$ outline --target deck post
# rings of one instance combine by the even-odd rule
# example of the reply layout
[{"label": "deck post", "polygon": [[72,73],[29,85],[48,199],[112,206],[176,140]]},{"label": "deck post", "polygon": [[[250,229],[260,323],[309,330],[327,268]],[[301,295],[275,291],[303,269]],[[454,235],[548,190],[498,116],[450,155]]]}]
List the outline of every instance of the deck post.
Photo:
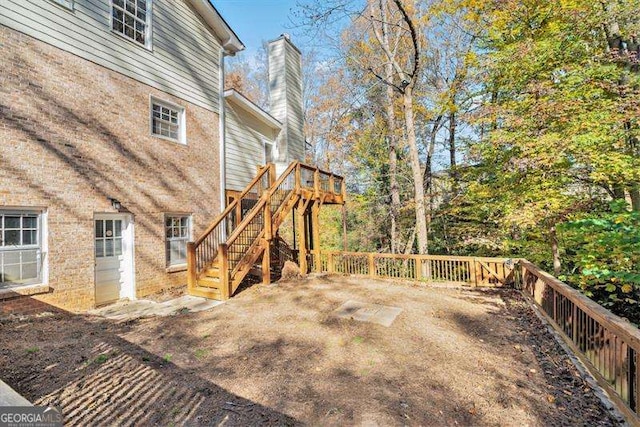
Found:
[{"label": "deck post", "polygon": [[273,233],[272,228],[273,227],[272,220],[272,216],[270,198],[270,194],[268,193],[266,202],[264,205],[264,218],[265,238],[267,241],[271,241],[273,237]]},{"label": "deck post", "polygon": [[480,261],[476,258],[474,258],[473,263],[474,263],[475,279],[475,283],[476,287],[482,285],[483,283],[483,278],[482,280],[483,275],[482,270],[482,266],[480,265]]},{"label": "deck post", "polygon": [[262,283],[268,286],[271,282],[271,266],[270,241],[266,239],[263,239],[262,244],[264,248],[262,263]]},{"label": "deck post", "polygon": [[369,275],[372,279],[376,277],[376,273],[375,262],[373,253],[368,253],[368,263]]},{"label": "deck post", "polygon": [[297,233],[299,241],[298,246],[298,250],[299,258],[298,256],[299,267],[302,274],[308,274],[307,257],[307,244],[306,239],[307,235],[306,230],[306,217],[304,209],[305,205],[304,200],[300,199],[298,203],[298,207],[296,208],[297,224]]},{"label": "deck post", "polygon": [[197,263],[195,246],[195,242],[187,242],[187,285],[188,291],[194,290],[197,285]]},{"label": "deck post", "polygon": [[295,190],[296,194],[300,194],[301,192],[302,187],[301,174],[301,169],[300,164],[299,162],[296,166],[295,173]]},{"label": "deck post", "polygon": [[320,196],[320,173],[318,168],[316,168],[314,172],[314,198],[319,200]]},{"label": "deck post", "polygon": [[470,283],[472,287],[477,287],[478,285],[477,281],[476,262],[475,258],[474,258],[467,262],[469,262],[469,267]]},{"label": "deck post", "polygon": [[230,288],[228,266],[228,249],[226,244],[224,243],[219,245],[218,257],[219,259],[219,269],[220,279],[221,289],[220,287],[221,295],[221,299],[225,300],[229,299],[231,293]]},{"label": "deck post", "polygon": [[320,235],[319,214],[320,206],[318,201],[314,201],[312,207],[311,211],[312,235],[312,248],[314,251],[314,267],[315,272],[319,273],[322,271],[320,249]]},{"label": "deck post", "polygon": [[276,167],[274,163],[270,163],[268,164],[269,170],[269,187],[273,186],[277,179],[276,172]]}]

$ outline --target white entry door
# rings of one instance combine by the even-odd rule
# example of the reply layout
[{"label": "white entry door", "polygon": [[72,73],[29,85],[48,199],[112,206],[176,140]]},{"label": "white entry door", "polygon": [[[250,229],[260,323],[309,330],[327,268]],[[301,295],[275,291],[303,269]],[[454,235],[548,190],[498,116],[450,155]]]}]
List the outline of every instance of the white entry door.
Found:
[{"label": "white entry door", "polygon": [[133,287],[132,245],[133,239],[133,225],[128,215],[109,215],[105,214],[95,216],[95,275],[96,305],[105,305],[127,297],[133,299],[135,294]]}]

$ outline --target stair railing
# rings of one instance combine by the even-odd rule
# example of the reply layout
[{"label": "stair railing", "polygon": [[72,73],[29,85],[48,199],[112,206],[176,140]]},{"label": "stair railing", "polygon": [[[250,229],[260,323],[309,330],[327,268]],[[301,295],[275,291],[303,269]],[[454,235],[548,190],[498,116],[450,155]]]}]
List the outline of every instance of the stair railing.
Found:
[{"label": "stair railing", "polygon": [[[197,279],[204,270],[212,265],[219,252],[220,245],[226,241],[229,234],[233,233],[242,222],[242,218],[237,218],[238,207],[242,207],[242,200],[255,200],[262,197],[273,183],[275,175],[275,164],[269,164],[260,168],[257,174],[238,197],[231,203],[226,208],[194,242],[190,242],[187,246],[188,282],[188,287],[193,289],[197,284]],[[254,211],[258,206],[254,206],[247,215]]]},{"label": "stair railing", "polygon": [[242,266],[243,258],[257,248],[260,243],[260,239],[264,237],[269,241],[272,236],[272,213],[276,212],[281,205],[296,188],[296,171],[299,166],[299,162],[293,162],[264,195],[252,210],[237,227],[225,243],[228,260],[227,265],[227,277],[230,282],[234,281],[235,276]]}]

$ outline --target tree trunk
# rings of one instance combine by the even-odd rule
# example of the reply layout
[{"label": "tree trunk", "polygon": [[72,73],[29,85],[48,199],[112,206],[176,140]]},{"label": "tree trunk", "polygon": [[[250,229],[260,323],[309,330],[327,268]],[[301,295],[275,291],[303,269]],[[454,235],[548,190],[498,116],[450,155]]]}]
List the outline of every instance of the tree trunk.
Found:
[{"label": "tree trunk", "polygon": [[410,159],[414,190],[416,225],[416,231],[418,246],[418,254],[428,254],[428,230],[426,217],[425,200],[425,196],[423,182],[423,177],[421,168],[416,133],[413,106],[412,84],[406,87],[403,96],[403,101],[405,125],[407,134],[406,138],[409,149]]},{"label": "tree trunk", "polygon": [[457,122],[456,113],[452,111],[449,117],[449,144],[450,166],[450,175],[452,179],[452,186],[454,194],[457,191],[458,183],[457,162],[456,159],[456,128]]},{"label": "tree trunk", "polygon": [[635,211],[640,211],[640,185],[635,185],[629,189],[630,199],[631,197],[632,210]]},{"label": "tree trunk", "polygon": [[[400,232],[398,224],[398,215],[400,204],[400,195],[397,177],[397,153],[396,120],[394,102],[395,93],[392,85],[387,85],[385,94],[387,131],[389,140],[389,178],[391,202],[390,207],[390,225],[391,253],[398,253],[400,244],[399,239]],[[386,46],[390,46],[389,37],[389,30],[386,9],[383,1],[380,0],[378,6],[380,10],[382,26],[382,42]],[[389,60],[385,66],[385,79],[389,82],[393,82],[394,78],[393,73],[393,64]]]},{"label": "tree trunk", "polygon": [[616,184],[612,186],[613,193],[616,200],[626,200],[624,187],[620,184]]},{"label": "tree trunk", "polygon": [[553,269],[556,276],[560,274],[561,270],[561,263],[558,243],[556,230],[555,226],[552,226],[549,231],[551,247],[552,248],[553,264]]}]

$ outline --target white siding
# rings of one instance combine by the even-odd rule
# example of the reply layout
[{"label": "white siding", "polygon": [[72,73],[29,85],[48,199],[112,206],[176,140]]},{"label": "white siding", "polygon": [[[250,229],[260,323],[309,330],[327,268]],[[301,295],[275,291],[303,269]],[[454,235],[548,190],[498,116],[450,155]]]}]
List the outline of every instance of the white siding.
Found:
[{"label": "white siding", "polygon": [[264,140],[273,142],[276,132],[233,105],[233,103],[227,102],[227,107],[225,111],[226,137],[226,186],[227,190],[241,191],[256,176],[257,166],[264,165]]},{"label": "white siding", "polygon": [[221,47],[219,42],[196,12],[183,0],[153,0],[152,13],[152,51],[112,32],[110,28],[110,0],[75,0],[72,12],[48,0],[1,0],[0,11],[0,24],[38,39],[200,106],[217,112],[219,104],[219,66]]}]

